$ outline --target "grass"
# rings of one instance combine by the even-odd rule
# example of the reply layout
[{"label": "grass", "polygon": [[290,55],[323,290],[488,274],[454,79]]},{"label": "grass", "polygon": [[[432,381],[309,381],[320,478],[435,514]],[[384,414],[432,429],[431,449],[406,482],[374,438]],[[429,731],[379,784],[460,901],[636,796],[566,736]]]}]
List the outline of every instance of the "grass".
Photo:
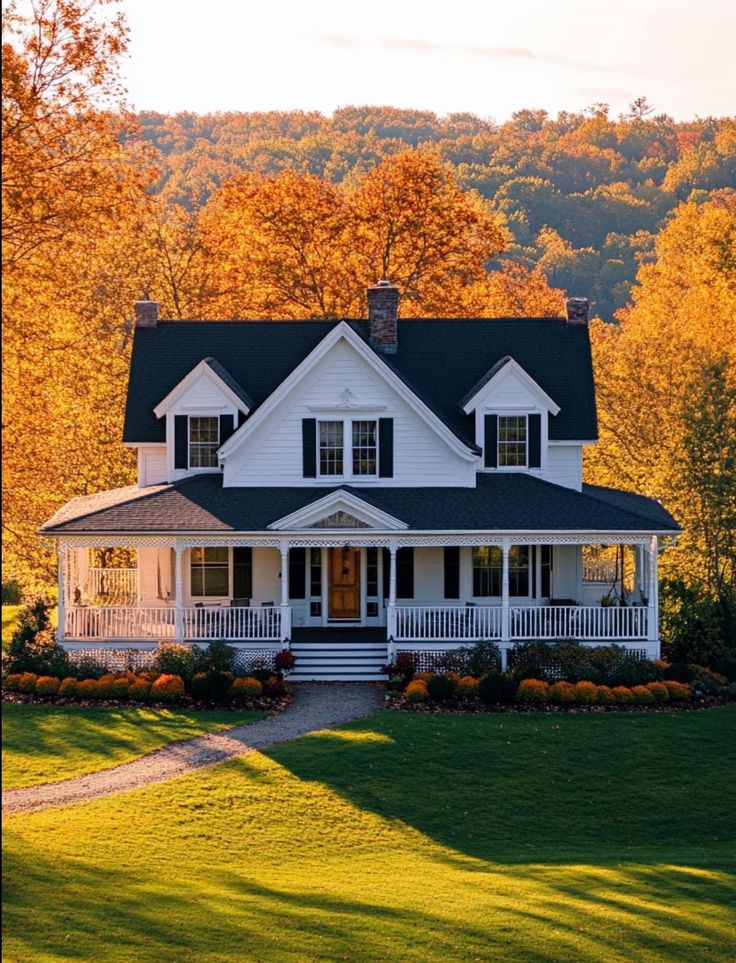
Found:
[{"label": "grass", "polygon": [[574,715],[541,714],[456,717],[385,713],[338,729],[309,736],[168,783],[70,808],[14,817],[6,821],[5,953],[7,961],[97,960],[154,963],[201,961],[459,961],[484,960],[544,963],[551,961],[732,961],[734,957],[734,805],[736,774],[736,711],[728,707],[701,713]]},{"label": "grass", "polygon": [[169,743],[262,718],[264,713],[250,712],[160,710],[141,708],[85,708],[5,703],[3,707],[3,785],[5,789],[25,787],[93,772],[137,757]]}]

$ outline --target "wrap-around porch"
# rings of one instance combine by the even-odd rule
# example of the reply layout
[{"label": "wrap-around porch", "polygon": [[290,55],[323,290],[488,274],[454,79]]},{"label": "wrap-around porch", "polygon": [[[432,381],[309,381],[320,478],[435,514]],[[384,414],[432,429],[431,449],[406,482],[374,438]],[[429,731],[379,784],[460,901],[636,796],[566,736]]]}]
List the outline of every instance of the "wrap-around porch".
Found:
[{"label": "wrap-around porch", "polygon": [[658,656],[657,572],[658,538],[628,534],[457,535],[424,537],[419,535],[383,536],[356,530],[273,538],[239,536],[166,539],[148,535],[137,538],[59,539],[60,638],[68,647],[79,648],[122,643],[148,649],[164,639],[198,643],[219,639],[235,644],[274,648],[288,645],[296,628],[373,627],[384,629],[389,648],[442,648],[484,639],[497,641],[503,650],[521,641],[574,639],[593,644],[616,642]]}]

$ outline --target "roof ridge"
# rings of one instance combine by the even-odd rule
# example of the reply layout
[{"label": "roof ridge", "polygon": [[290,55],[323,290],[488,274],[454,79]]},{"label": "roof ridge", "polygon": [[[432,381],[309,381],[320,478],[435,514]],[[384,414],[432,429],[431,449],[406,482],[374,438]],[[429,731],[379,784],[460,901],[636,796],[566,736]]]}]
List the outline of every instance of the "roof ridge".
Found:
[{"label": "roof ridge", "polygon": [[[583,488],[581,494],[603,504],[612,505],[612,503],[598,497],[594,493],[585,489],[598,488],[615,493],[647,500],[652,502],[657,505],[675,521],[663,504],[658,499],[639,493],[614,488],[610,486],[598,486],[587,483],[583,483]],[[652,523],[652,518],[648,517],[640,512],[617,506],[612,506],[636,518],[641,518]]]}]

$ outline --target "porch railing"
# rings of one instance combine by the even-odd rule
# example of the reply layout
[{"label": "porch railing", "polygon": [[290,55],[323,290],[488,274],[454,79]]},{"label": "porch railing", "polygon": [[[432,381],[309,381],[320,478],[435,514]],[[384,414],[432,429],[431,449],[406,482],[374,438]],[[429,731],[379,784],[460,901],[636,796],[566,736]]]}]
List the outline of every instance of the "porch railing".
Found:
[{"label": "porch railing", "polygon": [[173,607],[151,607],[145,608],[122,606],[96,606],[94,607],[73,607],[66,610],[64,622],[64,637],[72,639],[115,639],[124,640],[173,639],[175,632],[175,613]]},{"label": "porch railing", "polygon": [[583,579],[586,582],[603,583],[612,583],[616,581],[618,572],[616,560],[603,560],[601,561],[583,561]]},{"label": "porch railing", "polygon": [[138,570],[134,568],[90,568],[88,572],[85,587],[85,593],[89,598],[94,599],[107,597],[113,600],[113,606],[116,600],[135,600],[138,594]]},{"label": "porch railing", "polygon": [[[646,640],[648,636],[648,610],[643,607],[563,606],[515,606],[509,608],[509,624],[508,639],[516,641],[573,639],[584,641],[608,641]],[[479,606],[475,609],[456,606],[397,606],[389,634],[398,642],[502,640],[503,610],[500,606]]]},{"label": "porch railing", "polygon": [[277,641],[282,638],[282,614],[280,607],[187,607],[183,609],[184,621],[184,638],[188,640],[264,640]]},{"label": "porch railing", "polygon": [[510,609],[510,638],[521,640],[569,639],[582,640],[630,640],[647,638],[647,611],[646,607],[588,606],[547,606],[541,607],[514,607]]},{"label": "porch railing", "polygon": [[501,637],[501,610],[498,606],[469,607],[397,606],[395,617],[396,630],[394,638],[398,641],[441,641],[495,639]]}]

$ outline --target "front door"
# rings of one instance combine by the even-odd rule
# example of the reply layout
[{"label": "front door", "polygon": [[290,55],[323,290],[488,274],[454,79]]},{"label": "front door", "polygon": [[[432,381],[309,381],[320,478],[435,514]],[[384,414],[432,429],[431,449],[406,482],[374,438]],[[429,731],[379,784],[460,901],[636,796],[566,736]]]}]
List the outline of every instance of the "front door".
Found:
[{"label": "front door", "polygon": [[329,620],[360,620],[360,549],[344,548],[330,548],[329,580]]}]

